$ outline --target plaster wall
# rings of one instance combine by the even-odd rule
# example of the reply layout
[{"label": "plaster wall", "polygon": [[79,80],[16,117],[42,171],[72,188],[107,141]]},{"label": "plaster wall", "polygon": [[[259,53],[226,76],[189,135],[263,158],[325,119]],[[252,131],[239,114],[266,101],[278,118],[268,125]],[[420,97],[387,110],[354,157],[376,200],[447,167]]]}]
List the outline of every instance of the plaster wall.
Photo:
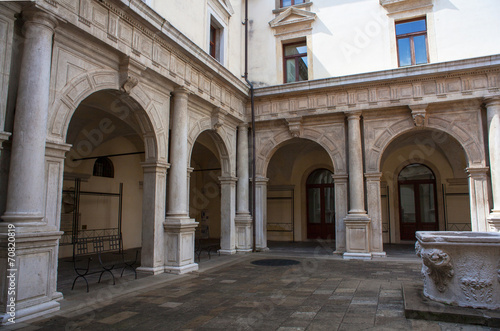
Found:
[{"label": "plaster wall", "polygon": [[[313,73],[309,80],[371,72],[397,68],[398,64],[394,22],[402,20],[426,16],[428,25],[428,46],[430,63],[442,62],[496,54],[500,53],[500,37],[494,32],[500,30],[500,23],[496,18],[500,12],[499,2],[492,0],[482,0],[473,2],[465,0],[435,0],[429,10],[408,10],[389,15],[386,9],[376,0],[343,1],[339,0],[314,0],[309,10],[317,15],[310,32],[303,32],[307,36],[309,50],[312,54],[309,65]],[[249,70],[251,80],[258,86],[264,86],[280,84],[282,79],[282,59],[279,51],[282,44],[288,41],[274,35],[274,31],[268,23],[277,16],[273,14],[274,2],[265,0],[255,0],[250,11],[251,22]],[[296,39],[298,34],[292,34],[289,41]],[[263,61],[263,54],[269,60]]]},{"label": "plaster wall", "polygon": [[198,46],[208,53],[209,51],[209,43],[210,23],[211,15],[224,29],[224,34],[222,43],[223,53],[223,57],[221,63],[235,75],[239,78],[243,73],[243,31],[244,27],[241,23],[244,19],[244,9],[242,5],[242,1],[232,0],[226,0],[232,9],[230,16],[227,11],[218,3],[225,2],[221,0],[185,0],[181,1],[169,0],[151,0],[150,5],[155,11],[161,15],[176,28]]},{"label": "plaster wall", "polygon": [[[143,172],[141,166],[141,155],[129,155],[118,157],[110,157],[114,167],[114,178],[92,176],[95,159],[83,160],[79,166],[74,168],[65,167],[65,171],[90,175],[88,181],[81,181],[81,191],[119,193],[119,183],[123,183],[122,229],[124,249],[141,247],[142,219],[142,198],[143,194],[142,185]],[[88,230],[93,229],[116,228],[118,223],[118,197],[112,197],[81,195],[80,204],[80,231],[85,224]],[[91,156],[134,152],[138,152],[135,146],[124,137],[117,137],[95,148]],[[72,252],[71,246],[61,246],[59,257],[71,256]],[[74,182],[70,180],[64,180],[64,189],[74,188]]]}]

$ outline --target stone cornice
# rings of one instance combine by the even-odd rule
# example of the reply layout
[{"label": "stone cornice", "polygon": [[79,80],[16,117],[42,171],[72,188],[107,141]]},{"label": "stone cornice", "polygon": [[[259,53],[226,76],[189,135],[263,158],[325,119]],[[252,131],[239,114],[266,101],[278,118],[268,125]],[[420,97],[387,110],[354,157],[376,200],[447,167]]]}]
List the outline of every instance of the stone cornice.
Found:
[{"label": "stone cornice", "polygon": [[[289,7],[289,8],[279,15],[276,18],[269,22],[269,24],[272,28],[276,28],[282,26],[287,25],[314,21],[316,18],[316,14],[311,12],[293,7]],[[293,19],[288,19],[291,18]]]},{"label": "stone cornice", "polygon": [[[432,104],[468,100],[482,100],[483,97],[500,95],[500,55],[472,59],[407,68],[403,68],[357,75],[281,85],[264,88],[257,88],[255,92],[256,96],[255,105],[257,121],[269,121],[300,116],[304,118],[321,115],[329,115],[336,113],[375,110],[391,108],[412,107],[417,110],[414,105]],[[414,113],[420,116],[425,113]]]}]

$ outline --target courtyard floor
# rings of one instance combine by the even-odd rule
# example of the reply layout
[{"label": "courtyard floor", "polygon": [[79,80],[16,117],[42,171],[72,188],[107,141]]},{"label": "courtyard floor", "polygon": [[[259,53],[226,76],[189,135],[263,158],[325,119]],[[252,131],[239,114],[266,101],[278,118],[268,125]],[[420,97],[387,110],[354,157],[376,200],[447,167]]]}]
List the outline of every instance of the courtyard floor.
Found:
[{"label": "courtyard floor", "polygon": [[[136,281],[130,273],[119,279],[114,287],[109,281],[96,285],[97,280],[90,280],[90,292],[86,293],[84,284],[76,287],[73,292],[67,284],[72,282],[61,282],[64,298],[61,302],[61,310],[49,316],[9,326],[5,329],[35,330],[253,330],[488,330],[492,328],[470,325],[406,319],[404,315],[402,283],[421,283],[420,270],[422,262],[415,256],[412,246],[387,246],[387,257],[369,261],[345,260],[334,254],[323,242],[314,244],[270,245],[270,252],[241,255],[202,257],[199,272],[183,275],[162,274],[157,276],[140,277]],[[253,264],[258,260],[283,259],[294,260],[296,264],[285,266],[270,266]]]}]

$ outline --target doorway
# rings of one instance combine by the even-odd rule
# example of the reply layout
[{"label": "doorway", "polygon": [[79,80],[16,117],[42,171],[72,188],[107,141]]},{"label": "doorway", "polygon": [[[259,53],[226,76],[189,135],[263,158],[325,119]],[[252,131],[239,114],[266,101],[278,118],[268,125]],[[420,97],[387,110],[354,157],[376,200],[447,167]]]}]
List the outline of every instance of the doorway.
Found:
[{"label": "doorway", "polygon": [[335,239],[335,220],[334,197],[334,184],[331,171],[324,169],[319,169],[312,172],[308,177],[306,186],[307,196],[307,239]]},{"label": "doorway", "polygon": [[436,180],[434,174],[429,168],[422,164],[410,164],[401,171],[398,177],[399,198],[400,218],[400,236],[401,240],[415,240],[415,231],[437,231],[438,227],[436,187]]}]

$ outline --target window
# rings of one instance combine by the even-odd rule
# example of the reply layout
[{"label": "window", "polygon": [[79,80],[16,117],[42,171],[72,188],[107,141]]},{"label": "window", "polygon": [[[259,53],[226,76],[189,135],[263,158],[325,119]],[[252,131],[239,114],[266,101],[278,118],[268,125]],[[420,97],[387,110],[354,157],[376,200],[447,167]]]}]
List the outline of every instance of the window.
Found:
[{"label": "window", "polygon": [[308,66],[307,51],[307,47],[305,42],[299,42],[301,43],[288,44],[284,45],[283,49],[284,59],[284,82],[287,83],[308,80]]},{"label": "window", "polygon": [[304,3],[306,1],[304,0],[281,0],[281,8]]},{"label": "window", "polygon": [[223,40],[222,42],[223,34],[223,29],[217,21],[212,17],[210,24],[209,37],[209,54],[218,61],[222,63],[223,58],[222,53],[222,48]]},{"label": "window", "polygon": [[114,169],[112,161],[109,158],[105,157],[99,157],[95,162],[93,170],[93,175],[103,177],[114,178]]},{"label": "window", "polygon": [[398,51],[398,62],[400,67],[428,63],[427,38],[427,32],[426,19],[424,18],[414,20],[406,21],[396,23],[396,35]]}]

